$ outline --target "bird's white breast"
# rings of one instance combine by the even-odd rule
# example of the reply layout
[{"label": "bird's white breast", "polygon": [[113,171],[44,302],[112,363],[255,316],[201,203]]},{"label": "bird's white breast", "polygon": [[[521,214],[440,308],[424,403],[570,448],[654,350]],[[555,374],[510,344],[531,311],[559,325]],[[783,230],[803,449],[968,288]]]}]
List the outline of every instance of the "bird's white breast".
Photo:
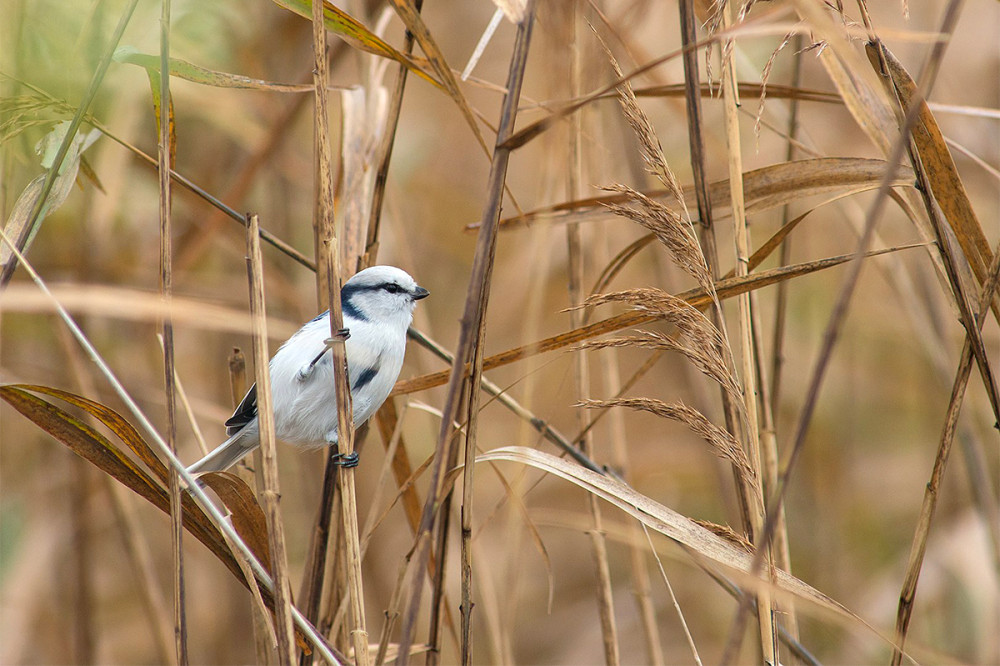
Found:
[{"label": "bird's white breast", "polygon": [[[337,408],[331,352],[327,351],[305,380],[299,378],[299,371],[308,365],[323,349],[325,340],[331,336],[329,318],[325,316],[309,322],[280,348],[271,360],[270,371],[277,436],[284,441],[305,446],[324,446],[336,440]],[[410,320],[407,316],[405,321],[375,322],[345,318],[345,325],[350,331],[346,347],[349,386],[368,368],[379,367],[372,381],[353,394],[353,418],[355,428],[368,420],[389,395],[401,369],[405,348],[405,332]]]}]

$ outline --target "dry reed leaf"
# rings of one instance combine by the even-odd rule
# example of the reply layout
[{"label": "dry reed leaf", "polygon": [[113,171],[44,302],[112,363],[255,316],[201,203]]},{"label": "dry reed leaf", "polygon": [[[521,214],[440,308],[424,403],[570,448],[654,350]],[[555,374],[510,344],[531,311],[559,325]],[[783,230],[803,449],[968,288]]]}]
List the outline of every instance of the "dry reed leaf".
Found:
[{"label": "dry reed leaf", "polygon": [[271,554],[269,546],[269,539],[265,515],[249,485],[235,474],[228,472],[209,472],[199,476],[198,480],[208,486],[217,494],[229,511],[233,527],[268,573],[272,571]]},{"label": "dry reed leaf", "polygon": [[[559,349],[603,335],[656,320],[658,315],[636,312],[627,312],[615,316],[487,357],[483,361],[483,371],[488,370],[515,362],[539,354]],[[850,254],[776,268],[751,274],[740,278],[735,277],[722,279],[715,284],[717,296],[721,299],[731,298],[747,291],[758,289],[846,263],[856,258],[855,254]],[[390,395],[407,394],[446,384],[450,375],[450,369],[398,381]],[[712,299],[700,288],[694,288],[677,296],[695,307],[707,307]],[[925,246],[924,242],[868,252],[864,257],[872,257],[891,252]]]},{"label": "dry reed leaf", "polygon": [[[494,449],[478,456],[475,462],[508,461],[528,465],[562,478],[616,506],[655,531],[681,544],[702,565],[718,564],[736,577],[742,587],[768,586],[767,581],[751,577],[752,555],[743,548],[736,546],[686,517],[611,478],[586,469],[574,463],[534,449],[513,446]],[[863,622],[860,618],[835,601],[804,582],[782,571],[776,571],[774,585],[777,590],[811,602],[835,615]]]},{"label": "dry reed leaf", "polygon": [[714,284],[700,247],[690,231],[690,226],[674,211],[662,204],[625,185],[616,185],[605,189],[623,194],[639,207],[632,207],[615,203],[606,205],[611,212],[636,222],[653,233],[666,248],[676,265],[693,277],[700,286],[709,294],[714,294]]},{"label": "dry reed leaf", "polygon": [[[828,195],[839,197],[876,189],[885,173],[886,164],[884,160],[857,158],[817,158],[780,163],[743,173],[744,194],[747,214],[754,214],[780,207],[810,197]],[[577,200],[540,208],[501,221],[501,230],[544,222],[581,222],[604,216],[606,205],[627,202],[629,197],[625,193]],[[721,215],[730,206],[729,179],[713,182],[708,188],[712,209]],[[897,169],[897,175],[891,185],[895,187],[913,187],[913,172],[907,167]],[[645,196],[658,201],[669,198],[668,192],[662,189],[643,192]],[[693,208],[696,204],[693,186],[684,188],[686,206]],[[465,229],[474,229],[479,225],[468,225]]]},{"label": "dry reed leaf", "polygon": [[[730,433],[714,424],[698,411],[681,403],[669,403],[649,398],[620,398],[611,400],[583,400],[575,405],[591,409],[603,409],[613,407],[625,407],[638,411],[644,411],[660,417],[680,422],[705,441],[716,455],[730,462],[737,468],[749,487],[756,488],[756,475],[742,447]],[[762,497],[756,496],[759,506],[763,508]]]},{"label": "dry reed leaf", "polygon": [[994,255],[971,203],[948,147],[933,114],[919,95],[916,84],[901,64],[883,43],[877,45],[869,43],[866,47],[872,66],[879,69],[879,49],[889,69],[885,85],[890,93],[894,92],[901,108],[900,112],[904,117],[913,104],[919,104],[918,119],[910,133],[927,176],[934,198],[955,234],[977,280],[983,284]]},{"label": "dry reed leaf", "polygon": [[[145,461],[156,456],[148,444],[126,420],[109,408],[77,395],[48,387],[25,385],[2,385],[0,389],[0,397],[33,423],[75,453],[100,469],[169,516],[171,509],[166,480],[152,477],[141,469],[111,441],[68,412],[34,395],[38,393],[62,399],[83,409],[108,425],[116,435],[123,434],[122,440]],[[243,586],[250,589],[250,585],[225,538],[188,492],[181,494],[183,526],[221,562]],[[261,580],[256,582],[260,593],[267,607],[274,609],[273,597]],[[303,635],[296,628],[296,640],[302,645],[306,645]],[[160,468],[155,477],[166,474],[158,461],[151,466]]]}]

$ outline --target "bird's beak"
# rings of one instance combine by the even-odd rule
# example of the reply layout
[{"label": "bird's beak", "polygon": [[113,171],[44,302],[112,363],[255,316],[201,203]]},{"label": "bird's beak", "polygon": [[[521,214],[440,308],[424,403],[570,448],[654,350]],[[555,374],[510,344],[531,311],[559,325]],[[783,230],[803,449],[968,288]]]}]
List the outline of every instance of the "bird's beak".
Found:
[{"label": "bird's beak", "polygon": [[425,298],[431,293],[423,287],[417,286],[414,291],[413,296],[413,300],[419,300]]}]

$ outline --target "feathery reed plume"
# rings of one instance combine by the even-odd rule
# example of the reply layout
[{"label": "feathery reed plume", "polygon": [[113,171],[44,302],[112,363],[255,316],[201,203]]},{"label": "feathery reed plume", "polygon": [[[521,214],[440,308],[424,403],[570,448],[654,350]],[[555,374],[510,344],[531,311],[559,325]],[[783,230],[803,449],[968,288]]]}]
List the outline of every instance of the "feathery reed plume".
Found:
[{"label": "feathery reed plume", "polygon": [[627,195],[636,207],[615,203],[605,206],[613,213],[634,221],[653,233],[666,248],[675,264],[695,279],[702,288],[715,299],[716,295],[714,284],[700,247],[690,231],[690,226],[683,221],[678,213],[661,203],[626,185],[614,185],[603,189]]},{"label": "feathery reed plume", "polygon": [[[625,407],[638,411],[644,411],[660,417],[677,421],[685,425],[708,444],[714,454],[732,463],[746,480],[749,487],[756,487],[755,473],[742,448],[731,434],[712,423],[700,412],[682,403],[667,403],[656,399],[646,398],[619,398],[611,400],[599,400],[589,399],[578,402],[576,406],[591,409],[604,409],[610,407]],[[758,495],[757,500],[763,502]]]},{"label": "feathery reed plume", "polygon": [[732,370],[734,366],[730,350],[720,332],[708,318],[685,301],[659,289],[641,288],[593,296],[587,299],[585,306],[591,307],[611,302],[627,303],[637,310],[656,313],[678,329],[679,337],[673,337],[656,332],[640,330],[625,336],[589,341],[581,345],[580,349],[601,349],[614,347],[635,346],[649,349],[675,351],[684,355],[704,374],[720,384],[734,399],[738,404],[742,404],[742,392]]}]

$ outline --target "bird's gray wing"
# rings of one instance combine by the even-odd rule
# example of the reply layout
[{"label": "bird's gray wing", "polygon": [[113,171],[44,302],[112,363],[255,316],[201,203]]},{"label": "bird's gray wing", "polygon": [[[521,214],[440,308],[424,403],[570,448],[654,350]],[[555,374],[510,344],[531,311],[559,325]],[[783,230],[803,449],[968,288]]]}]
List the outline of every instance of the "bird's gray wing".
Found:
[{"label": "bird's gray wing", "polygon": [[227,436],[233,436],[254,419],[257,417],[256,384],[253,384],[235,410],[233,414],[225,423]]}]

